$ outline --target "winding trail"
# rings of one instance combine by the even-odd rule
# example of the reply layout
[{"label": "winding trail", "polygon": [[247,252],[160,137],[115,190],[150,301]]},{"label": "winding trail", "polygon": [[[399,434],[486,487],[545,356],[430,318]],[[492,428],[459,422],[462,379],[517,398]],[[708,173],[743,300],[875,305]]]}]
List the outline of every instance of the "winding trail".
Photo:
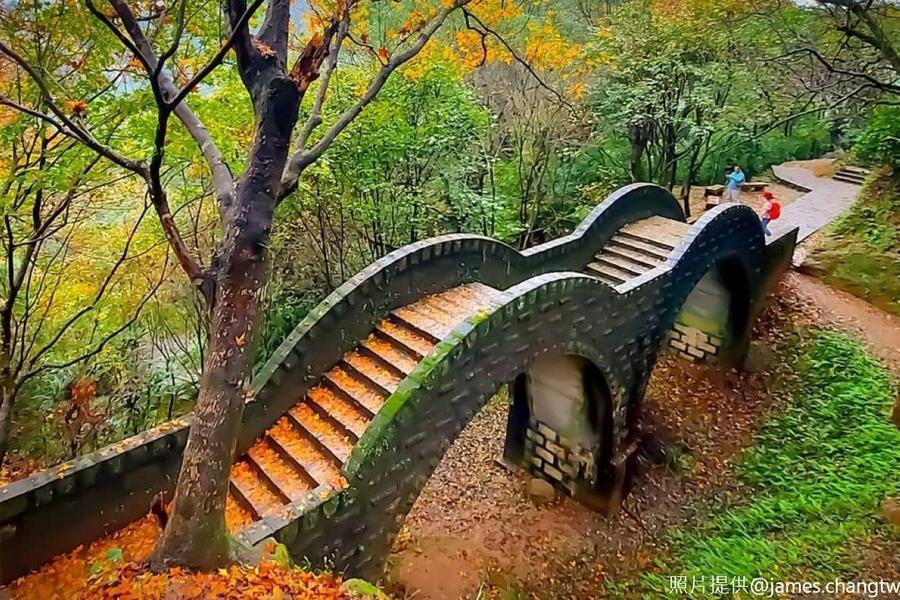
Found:
[{"label": "winding trail", "polygon": [[833,288],[813,277],[796,272],[790,272],[786,277],[786,283],[797,291],[801,298],[814,306],[823,322],[854,334],[876,356],[881,359],[896,378],[900,379],[900,318],[883,311],[863,300],[847,292]]},{"label": "winding trail", "polygon": [[850,207],[860,190],[859,186],[817,176],[811,169],[805,168],[799,161],[771,167],[776,179],[792,186],[809,190],[804,195],[783,208],[780,218],[769,225],[775,239],[795,227],[799,227],[797,242],[799,243],[831,222]]},{"label": "winding trail", "polygon": [[[803,300],[812,304],[824,323],[849,331],[858,337],[874,355],[880,358],[895,376],[900,378],[900,319],[847,292],[833,288],[816,278],[796,272],[787,274],[787,284],[798,292]],[[776,179],[794,187],[804,188],[810,191],[783,208],[781,218],[769,226],[775,236],[794,227],[799,227],[798,244],[833,221],[851,206],[860,190],[859,186],[816,175],[814,167],[821,166],[821,161],[798,161],[772,167]],[[795,258],[805,254],[806,246],[797,246]]]}]

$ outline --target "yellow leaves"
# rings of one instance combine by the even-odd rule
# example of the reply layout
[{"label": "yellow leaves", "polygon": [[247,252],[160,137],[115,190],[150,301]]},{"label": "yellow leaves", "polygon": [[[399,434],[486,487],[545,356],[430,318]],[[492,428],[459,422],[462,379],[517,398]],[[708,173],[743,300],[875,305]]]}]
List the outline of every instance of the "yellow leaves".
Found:
[{"label": "yellow leaves", "polygon": [[566,93],[570,96],[577,99],[583,99],[586,93],[586,87],[584,81],[577,81],[566,88]]},{"label": "yellow leaves", "polygon": [[517,18],[523,15],[523,4],[517,1],[503,0],[482,0],[470,6],[472,12],[482,22],[491,29],[496,29],[496,26],[511,22]]},{"label": "yellow leaves", "polygon": [[553,23],[551,19],[547,19],[538,26],[531,26],[530,31],[530,37],[525,50],[525,60],[534,67],[543,70],[565,72],[567,67],[577,64],[583,49],[581,45],[569,42],[560,32]]},{"label": "yellow leaves", "polygon": [[234,342],[238,347],[242,347],[245,345],[246,341],[246,334],[244,333],[239,336],[235,337]]}]

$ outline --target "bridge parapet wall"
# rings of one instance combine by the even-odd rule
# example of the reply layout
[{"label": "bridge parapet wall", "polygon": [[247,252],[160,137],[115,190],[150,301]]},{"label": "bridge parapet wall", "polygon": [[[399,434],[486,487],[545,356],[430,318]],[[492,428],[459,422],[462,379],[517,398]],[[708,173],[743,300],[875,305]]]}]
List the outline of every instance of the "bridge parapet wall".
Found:
[{"label": "bridge parapet wall", "polygon": [[[247,447],[351,348],[364,338],[387,312],[427,295],[477,280],[504,289],[535,275],[561,268],[581,268],[587,256],[598,250],[622,224],[656,214],[683,220],[677,201],[666,190],[650,184],[633,184],[614,193],[588,215],[572,234],[522,252],[493,239],[474,235],[448,235],[411,244],[380,259],[344,283],[301,321],[254,378],[252,397],[246,405],[238,453]],[[154,494],[173,489],[187,435],[189,415],[100,450],[0,488],[0,560],[0,582],[6,582],[55,555],[120,528],[145,514]],[[73,523],[73,512],[81,513]]]},{"label": "bridge parapet wall", "polygon": [[[505,291],[494,306],[460,323],[400,384],[357,443],[344,469],[349,488],[322,497],[314,506],[291,508],[244,531],[246,541],[255,544],[271,536],[286,544],[294,556],[353,574],[377,575],[393,539],[423,486],[454,439],[491,396],[544,356],[572,355],[584,358],[600,371],[608,388],[611,405],[613,455],[608,464],[598,465],[598,480],[617,477],[628,457],[630,412],[639,403],[657,355],[684,302],[701,278],[712,268],[726,263],[734,278],[746,287],[744,316],[748,317],[767,258],[757,216],[747,207],[723,205],[696,223],[666,263],[631,282],[613,288],[595,278],[578,273],[560,272],[535,276]],[[545,469],[548,463],[556,470],[560,460],[544,459],[539,472],[553,480],[555,473]],[[562,487],[575,484],[583,473],[568,477],[560,467]],[[545,437],[537,447],[552,450]]]}]

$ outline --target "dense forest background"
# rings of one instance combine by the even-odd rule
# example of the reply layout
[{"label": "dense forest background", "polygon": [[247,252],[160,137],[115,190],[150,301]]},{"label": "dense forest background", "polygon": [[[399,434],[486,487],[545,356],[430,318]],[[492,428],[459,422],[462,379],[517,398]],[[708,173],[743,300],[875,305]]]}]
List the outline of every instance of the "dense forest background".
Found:
[{"label": "dense forest background", "polygon": [[[367,263],[405,244],[442,233],[469,232],[496,237],[522,249],[566,233],[609,192],[632,181],[653,181],[686,199],[692,187],[721,182],[725,168],[739,163],[751,177],[764,177],[770,165],[832,153],[866,166],[897,165],[900,140],[896,52],[897,8],[873,2],[852,21],[836,2],[751,2],[700,0],[555,1],[495,2],[446,26],[417,58],[402,67],[279,206],[271,243],[274,273],[265,293],[265,323],[259,339],[258,365],[313,306]],[[191,285],[180,273],[140,181],[16,106],[41,106],[42,92],[17,64],[0,56],[0,200],[3,208],[2,323],[4,399],[11,395],[10,468],[26,470],[80,454],[190,410],[196,396],[206,337],[203,310]],[[0,39],[16,39],[34,65],[54,75],[69,118],[89,124],[98,138],[134,153],[151,152],[154,127],[152,90],[135,84],[136,65],[79,2],[0,3]],[[163,174],[173,214],[189,246],[201,255],[217,243],[219,235],[210,171],[182,125],[172,125]],[[188,99],[235,173],[251,140],[253,121],[236,68],[215,70]],[[353,41],[366,52],[347,54],[334,73],[322,119],[326,126],[354,103],[379,65],[379,39],[403,36],[407,24],[379,2],[367,7],[368,37]],[[186,49],[174,64],[174,75],[185,77],[203,64],[204,48]],[[190,28],[224,28],[213,3],[190,4],[193,11],[210,11],[210,19],[188,21]],[[295,6],[297,40],[316,17],[315,7]],[[175,8],[160,2],[144,7],[148,18],[172,21]],[[315,94],[307,94],[301,113],[316,111]]]}]

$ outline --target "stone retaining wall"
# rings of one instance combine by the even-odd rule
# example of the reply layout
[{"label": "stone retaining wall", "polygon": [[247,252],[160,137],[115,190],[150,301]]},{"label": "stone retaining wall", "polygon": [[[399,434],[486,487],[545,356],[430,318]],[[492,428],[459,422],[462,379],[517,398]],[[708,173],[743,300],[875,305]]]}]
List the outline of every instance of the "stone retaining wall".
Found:
[{"label": "stone retaining wall", "polygon": [[540,421],[532,419],[526,431],[525,452],[524,460],[526,468],[533,474],[546,480],[572,497],[577,494],[579,482],[590,481],[593,477],[594,466],[590,456],[583,451],[573,450],[574,444]]},{"label": "stone retaining wall", "polygon": [[714,335],[708,334],[701,330],[676,321],[669,338],[669,344],[678,356],[691,362],[708,363],[714,363],[718,359],[718,355],[723,343],[723,338]]}]

